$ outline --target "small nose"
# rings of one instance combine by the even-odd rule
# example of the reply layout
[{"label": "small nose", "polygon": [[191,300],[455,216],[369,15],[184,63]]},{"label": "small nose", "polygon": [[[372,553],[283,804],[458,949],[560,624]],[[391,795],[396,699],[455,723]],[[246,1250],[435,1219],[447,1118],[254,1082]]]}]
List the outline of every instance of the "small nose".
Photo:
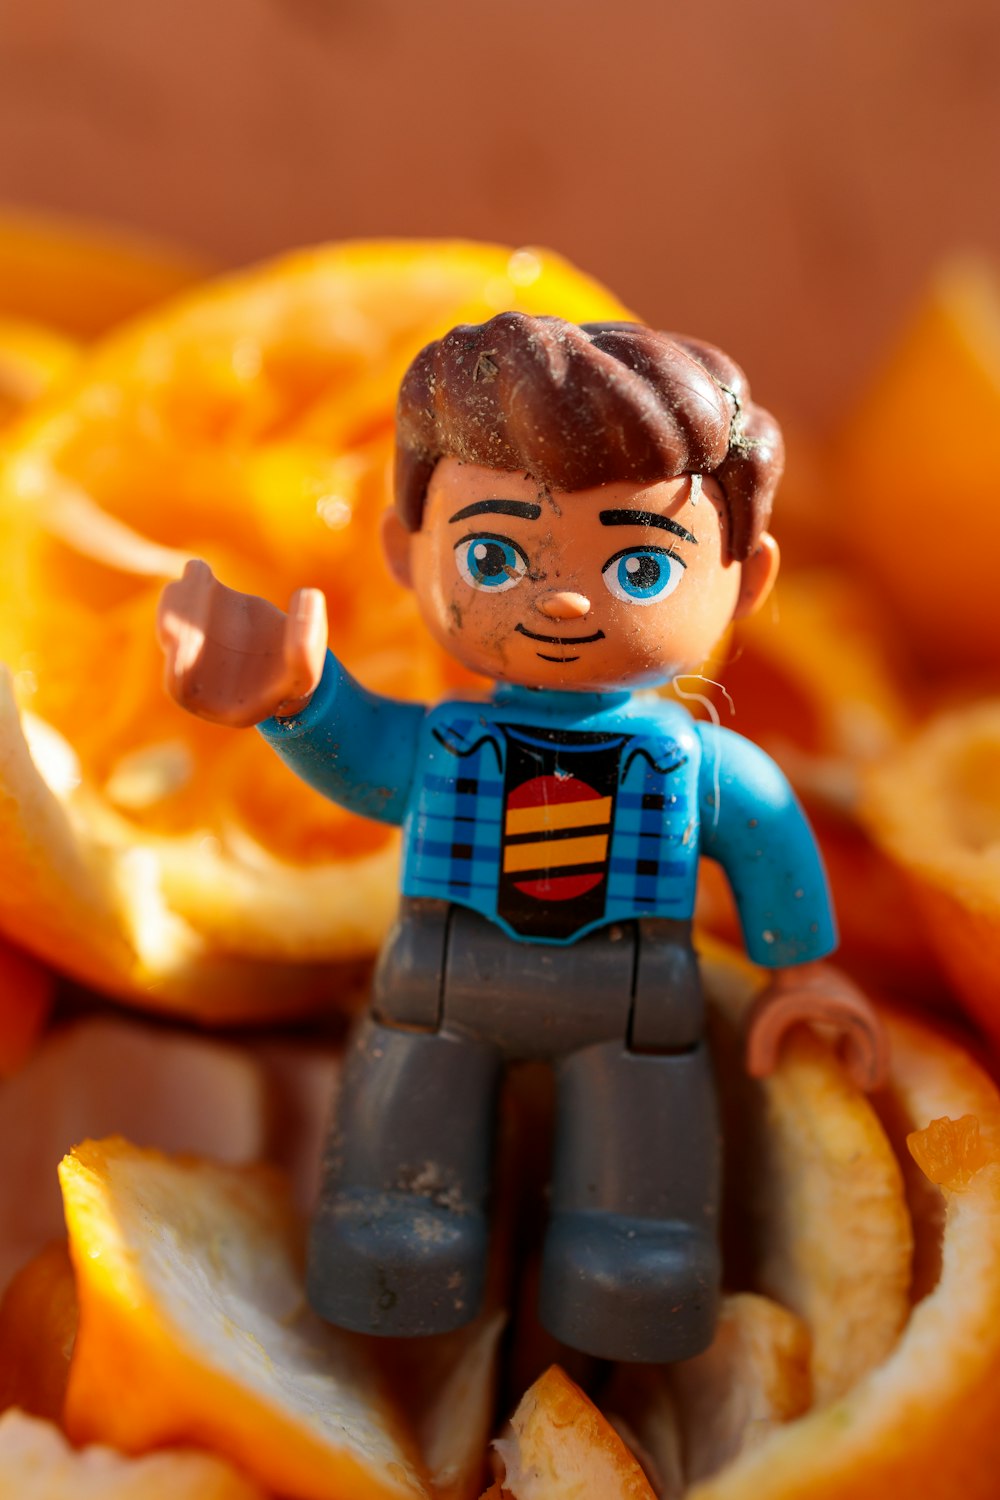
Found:
[{"label": "small nose", "polygon": [[544,595],[537,603],[538,610],[552,620],[569,620],[586,617],[590,610],[590,600],[580,593],[561,591]]}]

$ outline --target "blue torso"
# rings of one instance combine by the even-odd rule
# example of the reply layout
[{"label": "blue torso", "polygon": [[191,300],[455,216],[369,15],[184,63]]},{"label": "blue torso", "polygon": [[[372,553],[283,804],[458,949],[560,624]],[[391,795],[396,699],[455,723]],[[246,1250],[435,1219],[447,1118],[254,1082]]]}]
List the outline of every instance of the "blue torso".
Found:
[{"label": "blue torso", "polygon": [[553,692],[504,686],[487,702],[447,702],[429,710],[367,694],[330,656],[321,685],[308,707],[294,719],[268,721],[260,731],[303,779],[352,810],[403,827],[402,894],[448,900],[479,911],[518,940],[564,945],[604,925],[645,916],[689,918],[693,911],[700,854],[722,862],[734,891],[750,957],[772,967],[823,957],[836,943],[825,877],[811,831],[783,775],[765,754],[738,735],[693,720],[681,706],[646,694]]},{"label": "blue torso", "polygon": [[677,706],[627,695],[556,693],[502,687],[489,704],[444,703],[429,712],[420,731],[413,793],[404,822],[403,895],[439,897],[474,908],[523,941],[570,942],[595,928],[641,915],[689,917],[693,909],[698,855],[698,784],[702,748],[688,715]]}]

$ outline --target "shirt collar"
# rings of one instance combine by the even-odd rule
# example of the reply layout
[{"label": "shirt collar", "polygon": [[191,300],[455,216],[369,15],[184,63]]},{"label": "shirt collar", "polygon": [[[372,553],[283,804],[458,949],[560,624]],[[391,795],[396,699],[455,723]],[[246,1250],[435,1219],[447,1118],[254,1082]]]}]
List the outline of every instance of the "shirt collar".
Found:
[{"label": "shirt collar", "polygon": [[541,707],[547,715],[564,716],[568,718],[586,717],[624,706],[631,700],[631,691],[624,689],[602,692],[582,692],[542,689],[507,683],[497,684],[492,700],[495,704],[523,709],[527,715]]}]

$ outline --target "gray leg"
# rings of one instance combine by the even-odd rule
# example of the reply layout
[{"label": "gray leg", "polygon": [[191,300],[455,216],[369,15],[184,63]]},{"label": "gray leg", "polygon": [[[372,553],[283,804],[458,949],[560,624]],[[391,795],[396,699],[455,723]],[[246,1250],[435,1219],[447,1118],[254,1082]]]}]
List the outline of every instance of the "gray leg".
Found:
[{"label": "gray leg", "polygon": [[311,1229],[307,1281],[309,1300],[319,1314],[340,1327],[389,1336],[414,1336],[448,1331],[474,1318],[482,1298],[488,1239],[487,1215],[499,1058],[492,1046],[454,1035],[406,1030],[369,1019],[360,1024],[350,1047],[326,1158],[324,1186]]},{"label": "gray leg", "polygon": [[666,1362],[691,1357],[710,1343],[717,1313],[720,1261],[717,1243],[720,1146],[711,1068],[705,1044],[669,1056],[629,1052],[620,1041],[590,1046],[564,1059],[556,1068],[558,1096],[551,1221],[545,1247],[541,1291],[541,1320],[561,1342],[607,1359]]}]

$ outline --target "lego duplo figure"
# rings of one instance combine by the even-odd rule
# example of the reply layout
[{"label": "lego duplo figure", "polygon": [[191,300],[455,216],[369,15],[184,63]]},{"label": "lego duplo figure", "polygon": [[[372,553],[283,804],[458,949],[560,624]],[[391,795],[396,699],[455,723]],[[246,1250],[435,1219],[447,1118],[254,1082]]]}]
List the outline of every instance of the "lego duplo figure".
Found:
[{"label": "lego duplo figure", "polygon": [[781,772],[751,743],[641,689],[698,669],[733,619],[758,607],[773,582],[779,554],[766,528],[783,457],[777,424],[751,401],[743,373],[716,348],[628,324],[576,325],[508,312],[479,327],[458,327],[416,357],[400,389],[395,509],[385,517],[384,543],[393,573],[415,591],[429,630],[463,665],[497,682],[491,698],[426,707],[370,695],[328,653],[322,596],[301,590],[288,613],[223,587],[200,562],[166,590],[159,620],[170,690],[182,705],[218,723],[254,724],[300,777],[353,811],[404,828],[400,916],[377,965],[372,1011],[350,1044],[310,1246],[309,1297],[321,1315],[344,1327],[392,1336],[440,1333],[474,1317],[483,1291],[495,1107],[500,1070],[508,1059],[550,1058],[557,1081],[556,1137],[541,1292],[542,1319],[561,1341],[604,1357],[664,1362],[694,1355],[711,1339],[718,1297],[719,1137],[691,922],[699,854],[721,861],[734,891],[750,957],[777,971],[750,1021],[750,1069],[767,1071],[786,1027],[804,1020],[832,1022],[844,1035],[855,1076],[870,1086],[882,1076],[885,1040],[864,999],[842,978],[814,967],[836,944],[825,879],[812,834]]}]

